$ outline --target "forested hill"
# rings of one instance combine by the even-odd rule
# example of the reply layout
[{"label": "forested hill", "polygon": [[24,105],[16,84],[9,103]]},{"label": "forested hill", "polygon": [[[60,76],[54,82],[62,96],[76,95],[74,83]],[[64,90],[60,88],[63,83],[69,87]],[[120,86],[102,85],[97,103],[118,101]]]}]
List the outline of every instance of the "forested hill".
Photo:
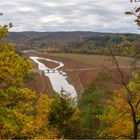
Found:
[{"label": "forested hill", "polygon": [[82,32],[78,31],[76,32],[10,32],[9,35],[8,40],[12,41],[16,44],[16,48],[20,50],[29,49],[47,49],[49,53],[50,52],[58,52],[77,53],[98,54],[109,54],[107,47],[108,44],[113,48],[114,52],[118,55],[133,55],[133,52],[139,52],[140,48],[139,46],[140,42],[140,36],[137,34],[124,34],[108,33],[88,32]]}]

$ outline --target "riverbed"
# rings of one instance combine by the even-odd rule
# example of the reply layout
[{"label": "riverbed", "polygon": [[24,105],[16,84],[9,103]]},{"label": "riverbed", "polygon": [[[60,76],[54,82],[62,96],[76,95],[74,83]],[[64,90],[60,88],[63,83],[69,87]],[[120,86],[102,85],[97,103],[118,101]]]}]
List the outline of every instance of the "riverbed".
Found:
[{"label": "riverbed", "polygon": [[[34,62],[38,64],[38,68],[44,75],[48,77],[51,83],[53,90],[58,93],[62,93],[69,96],[73,98],[73,97],[75,98],[77,96],[76,91],[73,85],[69,83],[67,79],[67,75],[66,72],[65,72],[62,70],[60,69],[65,66],[64,65],[62,62],[54,60],[41,57],[30,57],[30,59],[34,61]],[[52,62],[58,64],[58,66],[54,68],[50,68],[45,65],[38,60],[44,60],[50,62]]]}]

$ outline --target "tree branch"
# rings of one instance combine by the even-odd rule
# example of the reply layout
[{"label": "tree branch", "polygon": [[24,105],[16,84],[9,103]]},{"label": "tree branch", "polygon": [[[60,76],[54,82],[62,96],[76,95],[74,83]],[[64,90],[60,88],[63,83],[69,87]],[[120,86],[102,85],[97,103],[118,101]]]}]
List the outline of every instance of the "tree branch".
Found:
[{"label": "tree branch", "polygon": [[140,124],[140,118],[137,122],[137,125]]},{"label": "tree branch", "polygon": [[136,111],[140,103],[140,99],[139,99],[135,107],[135,109]]},{"label": "tree branch", "polygon": [[121,81],[127,91],[129,95],[129,100],[130,102],[132,97],[130,96],[132,95],[131,92],[128,87],[124,80],[124,76],[120,68],[115,56],[114,55],[112,50],[110,46],[108,44],[108,49],[110,50],[111,56],[112,56],[117,67],[118,71],[119,72],[121,77]]}]

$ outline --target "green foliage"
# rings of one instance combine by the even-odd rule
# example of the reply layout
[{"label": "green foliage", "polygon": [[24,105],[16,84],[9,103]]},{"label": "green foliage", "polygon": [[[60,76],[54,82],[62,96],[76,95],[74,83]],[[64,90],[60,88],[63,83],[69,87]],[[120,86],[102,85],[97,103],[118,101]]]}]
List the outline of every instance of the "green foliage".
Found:
[{"label": "green foliage", "polygon": [[105,34],[101,35],[98,35],[91,37],[84,38],[83,40],[79,41],[80,40],[75,41],[71,41],[63,43],[60,42],[55,44],[56,43],[49,45],[51,44],[47,44],[47,51],[51,53],[58,53],[62,52],[67,53],[72,53],[89,54],[108,55],[110,55],[110,52],[108,48],[108,45],[112,48],[114,55],[123,56],[134,56],[138,53],[140,57],[140,54],[138,50],[140,48],[136,45],[135,44],[136,42],[140,42],[139,37],[138,35],[126,34]]},{"label": "green foliage", "polygon": [[49,123],[50,125],[55,127],[58,128],[65,137],[69,137],[70,136],[69,131],[70,128],[69,127],[70,123],[74,121],[76,119],[75,117],[76,109],[77,111],[76,107],[73,106],[73,102],[71,98],[64,96],[66,95],[60,94],[62,95],[57,94],[54,98],[52,103],[51,105],[51,109],[49,113],[49,118],[48,116]]},{"label": "green foliage", "polygon": [[80,114],[80,127],[84,128],[83,129],[83,134],[84,132],[83,138],[103,138],[105,126],[106,128],[108,124],[107,120],[105,120],[105,116],[107,115],[109,108],[107,100],[112,97],[112,91],[109,87],[109,79],[101,72],[98,76],[92,83],[85,91],[82,96],[79,102]]},{"label": "green foliage", "polygon": [[[127,41],[132,43],[131,47],[132,46],[135,45],[134,48],[139,55],[140,56],[139,50],[138,52],[139,46],[134,44],[138,43],[140,43],[140,38],[138,34],[130,34],[126,33],[126,34],[106,33],[86,32],[53,32],[47,33],[49,32],[40,33],[36,32],[36,33],[31,32],[27,32],[21,33],[23,32],[19,33],[10,33],[9,41],[10,40],[15,41],[17,50],[34,49],[42,50],[42,51],[46,50],[51,53],[72,53],[89,54],[108,55],[110,55],[110,51],[108,50],[107,45],[109,44],[113,51],[114,50],[114,55],[132,56],[132,54],[128,54],[121,52],[120,51],[118,45],[122,43]],[[130,45],[126,47],[129,49]]]}]

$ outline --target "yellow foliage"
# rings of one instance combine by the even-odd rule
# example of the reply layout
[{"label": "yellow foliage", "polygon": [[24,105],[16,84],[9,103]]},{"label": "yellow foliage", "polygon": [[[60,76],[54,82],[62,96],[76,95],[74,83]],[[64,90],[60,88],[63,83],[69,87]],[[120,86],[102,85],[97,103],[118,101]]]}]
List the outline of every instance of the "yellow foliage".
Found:
[{"label": "yellow foliage", "polygon": [[8,29],[12,26],[11,22],[9,25],[3,25],[5,26],[0,25],[0,138],[5,139],[24,139],[39,138],[48,139],[61,138],[61,136],[59,136],[59,132],[54,128],[50,128],[48,125],[48,113],[50,110],[50,106],[52,102],[52,99],[48,99],[50,98],[44,94],[40,95],[40,97],[37,97],[35,93],[28,89],[23,87],[23,82],[22,82],[24,77],[32,66],[29,60],[26,60],[26,59],[15,52],[14,48],[12,43],[7,43],[2,40],[2,38],[6,37],[8,33]]},{"label": "yellow foliage", "polygon": [[[10,85],[22,85],[22,78],[26,75],[28,71],[31,67],[31,65],[29,61],[24,59],[24,58],[19,56],[14,50],[13,48],[13,44],[12,43],[8,43],[0,42],[0,84],[1,88],[4,87],[6,87]],[[1,86],[4,85],[6,86]]]},{"label": "yellow foliage", "polygon": [[[132,80],[128,83],[127,87],[128,87],[131,93],[131,95],[129,95],[128,90],[127,92],[126,88],[123,88],[114,92],[114,96],[112,104],[112,107],[110,108],[110,112],[107,116],[107,118],[110,123],[110,125],[106,130],[110,137],[121,138],[129,138],[133,136],[133,125],[134,127],[132,115],[132,110],[128,102],[130,97],[131,99],[131,103],[133,107],[136,107],[136,104],[139,102],[140,98],[140,90],[139,92],[140,86],[140,75],[134,72]],[[140,119],[139,117],[140,113],[140,108],[138,105],[138,107],[136,110],[136,119]]]}]

